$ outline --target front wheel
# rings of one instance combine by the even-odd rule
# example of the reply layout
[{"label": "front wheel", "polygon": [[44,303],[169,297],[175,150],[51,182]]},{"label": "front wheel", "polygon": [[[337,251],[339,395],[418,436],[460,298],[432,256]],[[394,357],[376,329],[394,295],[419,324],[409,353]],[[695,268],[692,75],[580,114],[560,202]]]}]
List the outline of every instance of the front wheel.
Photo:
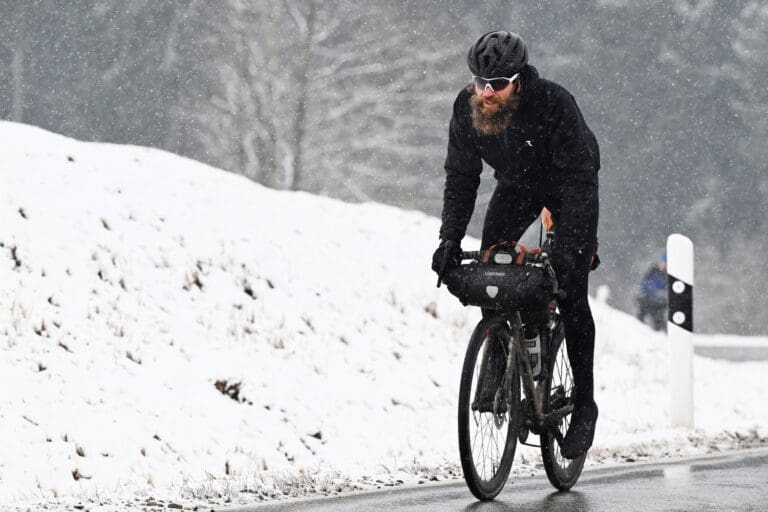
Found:
[{"label": "front wheel", "polygon": [[[509,357],[511,335],[507,322],[498,315],[480,320],[469,341],[461,376],[458,413],[459,447],[461,462],[466,483],[474,496],[481,500],[490,500],[499,494],[506,482],[513,462],[520,425],[520,383],[515,356]],[[510,360],[511,364],[508,372],[507,364]]]},{"label": "front wheel", "polygon": [[[558,322],[552,334],[551,344],[549,346],[549,370],[545,382],[543,408],[545,414],[572,405],[573,387],[573,378],[564,335],[563,323]],[[567,459],[560,453],[560,444],[566,433],[570,423],[570,413],[560,418],[552,430],[544,432],[541,436],[541,448],[543,463],[548,478],[552,485],[559,490],[564,491],[570,489],[577,481],[581,474],[586,457],[586,453],[574,459]]]}]

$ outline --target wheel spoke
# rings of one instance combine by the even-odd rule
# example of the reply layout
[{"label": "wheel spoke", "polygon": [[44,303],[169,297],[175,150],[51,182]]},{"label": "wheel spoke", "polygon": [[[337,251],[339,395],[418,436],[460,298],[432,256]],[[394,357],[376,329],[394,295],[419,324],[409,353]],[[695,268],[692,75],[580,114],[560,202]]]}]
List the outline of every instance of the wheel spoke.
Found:
[{"label": "wheel spoke", "polygon": [[[557,352],[550,386],[550,395],[554,397],[554,393],[562,394],[562,404],[558,398],[558,406],[563,406],[568,404],[571,400],[573,389],[573,381],[567,349],[567,344],[564,339],[560,345]],[[559,442],[555,438],[556,436],[552,435],[549,440],[550,448],[555,463],[563,470],[567,470],[571,463],[571,461],[562,456]],[[560,436],[564,437],[570,425],[570,414],[560,419],[558,429]]]},{"label": "wheel spoke", "polygon": [[[566,341],[564,340],[561,345],[560,357],[561,367],[561,383],[568,403],[572,403],[574,383]],[[561,452],[559,443],[557,449],[558,457],[558,461],[561,467],[566,470],[571,466],[572,461],[564,457]],[[571,414],[562,418],[560,433],[564,437],[570,425],[571,419]]]},{"label": "wheel spoke", "polygon": [[[499,419],[494,411],[471,411],[470,432],[472,459],[478,475],[483,481],[490,481],[496,474],[501,464],[501,460],[504,454],[507,440],[511,409],[511,404],[506,404],[507,410],[502,416],[501,425],[497,426]],[[508,354],[508,348],[498,337],[486,337],[478,353],[473,374],[473,380],[470,401],[475,400],[482,384],[480,380],[480,372],[486,357],[496,351],[498,356],[504,355],[505,361]],[[499,344],[503,350],[498,350],[500,346],[494,346],[495,342]],[[482,408],[486,405],[478,403]]]},{"label": "wheel spoke", "polygon": [[481,500],[491,499],[499,493],[505,483],[514,457],[519,425],[517,411],[520,401],[520,389],[519,376],[515,367],[511,369],[509,375],[505,373],[512,332],[519,332],[502,317],[485,318],[476,327],[467,350],[467,358],[463,367],[460,391],[459,443],[462,467],[467,484],[474,495]]}]

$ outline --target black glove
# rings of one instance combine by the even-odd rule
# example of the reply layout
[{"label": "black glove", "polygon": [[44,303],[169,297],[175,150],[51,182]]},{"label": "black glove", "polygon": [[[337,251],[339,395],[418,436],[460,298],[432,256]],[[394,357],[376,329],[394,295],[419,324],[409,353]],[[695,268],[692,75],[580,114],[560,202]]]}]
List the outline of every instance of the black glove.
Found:
[{"label": "black glove", "polygon": [[459,242],[451,240],[443,240],[433,254],[432,263],[432,270],[438,274],[438,287],[445,272],[460,265],[462,252]]}]

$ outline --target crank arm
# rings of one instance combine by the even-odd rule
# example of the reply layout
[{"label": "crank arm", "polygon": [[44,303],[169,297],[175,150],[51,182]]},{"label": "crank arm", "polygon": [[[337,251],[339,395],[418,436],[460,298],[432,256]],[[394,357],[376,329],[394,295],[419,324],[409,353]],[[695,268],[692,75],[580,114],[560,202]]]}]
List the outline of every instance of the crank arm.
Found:
[{"label": "crank arm", "polygon": [[544,416],[542,420],[543,425],[547,428],[555,427],[558,425],[562,418],[573,412],[574,406],[570,404],[549,413]]}]

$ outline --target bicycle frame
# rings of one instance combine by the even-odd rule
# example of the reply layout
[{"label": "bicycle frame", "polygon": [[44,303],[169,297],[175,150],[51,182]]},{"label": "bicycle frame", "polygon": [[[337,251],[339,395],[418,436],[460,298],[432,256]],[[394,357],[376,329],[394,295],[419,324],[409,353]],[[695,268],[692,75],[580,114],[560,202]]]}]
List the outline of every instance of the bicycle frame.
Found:
[{"label": "bicycle frame", "polygon": [[[519,311],[514,311],[510,319],[502,312],[502,316],[512,328],[507,357],[507,365],[503,382],[508,394],[511,395],[511,379],[514,378],[513,370],[516,366],[520,373],[524,392],[529,411],[522,410],[524,425],[530,432],[538,435],[546,431],[555,437],[562,444],[563,437],[557,426],[562,418],[573,411],[574,406],[569,404],[554,411],[544,414],[543,409],[543,398],[544,386],[536,384],[530,364],[528,353],[523,344],[524,337],[522,326],[522,319]],[[550,358],[557,356],[550,351],[542,362],[542,371],[549,371]],[[517,360],[517,364],[512,360],[514,356]],[[508,404],[511,400],[511,396],[508,396]]]},{"label": "bicycle frame", "polygon": [[[506,393],[506,401],[512,408],[511,399],[513,369],[518,368],[522,380],[523,390],[529,410],[522,411],[524,422],[522,426],[532,433],[539,435],[544,432],[550,433],[558,442],[562,443],[563,436],[557,427],[561,419],[573,411],[574,406],[570,404],[545,414],[543,410],[543,386],[537,385],[533,375],[527,350],[524,346],[524,338],[522,326],[522,318],[519,310],[508,311],[499,308],[498,312],[511,329],[510,344],[507,351],[507,361],[506,370],[501,383]],[[528,253],[536,259],[524,263],[529,266],[544,268],[552,280],[555,297],[559,296],[562,292],[559,288],[557,278],[549,260],[549,256],[547,252]],[[482,261],[489,250],[484,251],[462,251],[462,260]],[[547,354],[547,358],[542,358],[541,372],[549,372],[550,358],[557,354]],[[555,323],[549,327],[550,333],[557,325],[557,315],[552,308],[549,314],[554,316]],[[552,239],[548,232],[547,238],[548,244]],[[443,273],[438,281],[438,288],[441,283]],[[517,358],[517,363],[512,359]]]}]

